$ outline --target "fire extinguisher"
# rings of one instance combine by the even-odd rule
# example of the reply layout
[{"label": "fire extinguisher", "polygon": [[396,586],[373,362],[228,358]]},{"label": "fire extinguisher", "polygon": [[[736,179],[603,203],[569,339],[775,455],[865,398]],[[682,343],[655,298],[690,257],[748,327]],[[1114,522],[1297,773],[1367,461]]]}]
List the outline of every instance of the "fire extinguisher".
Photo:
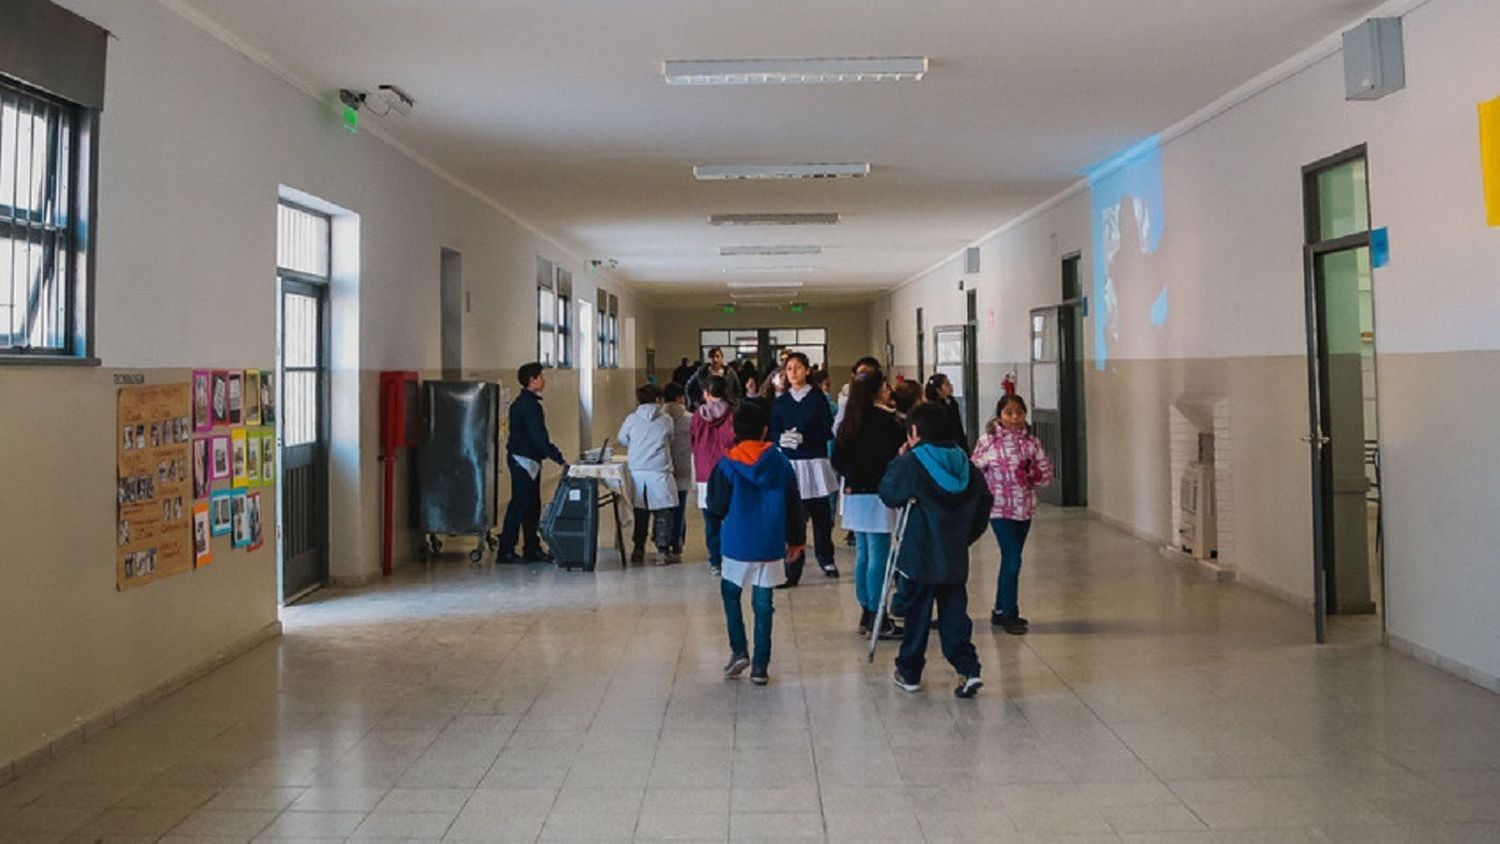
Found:
[{"label": "fire extinguisher", "polygon": [[1005,395],[1016,395],[1016,378],[1014,372],[1006,374],[1002,380],[1002,387]]}]

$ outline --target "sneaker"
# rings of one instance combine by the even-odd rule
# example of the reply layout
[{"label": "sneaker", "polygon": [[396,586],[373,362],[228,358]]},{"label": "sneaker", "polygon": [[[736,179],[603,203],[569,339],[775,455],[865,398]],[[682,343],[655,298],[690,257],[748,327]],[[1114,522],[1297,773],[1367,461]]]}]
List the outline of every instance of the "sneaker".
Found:
[{"label": "sneaker", "polygon": [[904,628],[889,617],[883,618],[878,638],[881,640],[900,640],[904,638]]},{"label": "sneaker", "polygon": [[498,564],[519,564],[524,562],[523,558],[512,551],[497,553],[495,561]]},{"label": "sneaker", "polygon": [[730,660],[723,669],[723,674],[726,679],[733,679],[739,677],[750,664],[750,658],[746,655],[733,655]]},{"label": "sneaker", "polygon": [[636,547],[631,553],[629,562],[633,564],[643,564],[645,560],[645,553],[643,547]]},{"label": "sneaker", "polygon": [[793,588],[798,585],[798,581],[788,579],[788,580],[772,588],[779,590],[783,590]]},{"label": "sneaker", "polygon": [[862,610],[858,626],[859,635],[866,636],[870,635],[871,628],[874,622],[875,612],[867,610]]},{"label": "sneaker", "polygon": [[658,565],[669,565],[681,563],[681,556],[680,552],[670,551],[658,559]]},{"label": "sneaker", "polygon": [[830,578],[836,578],[840,577],[840,573],[837,567],[834,563],[830,563],[825,566],[820,563],[820,567],[825,575]]},{"label": "sneaker", "polygon": [[524,561],[528,563],[555,563],[555,556],[547,551],[538,549],[526,552],[523,557]]},{"label": "sneaker", "polygon": [[909,680],[904,676],[898,667],[893,674],[893,681],[896,686],[906,692],[913,693],[920,690],[920,681],[914,682]]},{"label": "sneaker", "polygon": [[711,565],[708,570],[712,577],[722,577],[722,572],[721,567]]},{"label": "sneaker", "polygon": [[766,668],[762,667],[752,669],[750,680],[754,685],[761,686],[767,685],[769,681],[768,672]]},{"label": "sneaker", "polygon": [[959,685],[955,688],[954,693],[955,697],[963,699],[969,699],[975,697],[983,684],[982,680],[978,677],[961,677]]},{"label": "sneaker", "polygon": [[998,610],[992,610],[990,617],[990,622],[993,627],[1003,627],[1006,621],[1006,617]]},{"label": "sneaker", "polygon": [[851,531],[846,533],[844,544],[847,546],[852,547],[856,545],[856,541],[854,533]]},{"label": "sneaker", "polygon": [[1003,630],[1008,634],[1013,635],[1025,635],[1028,631],[1028,624],[1027,620],[1021,617],[1014,617],[1012,618],[1006,618],[1001,625]]}]

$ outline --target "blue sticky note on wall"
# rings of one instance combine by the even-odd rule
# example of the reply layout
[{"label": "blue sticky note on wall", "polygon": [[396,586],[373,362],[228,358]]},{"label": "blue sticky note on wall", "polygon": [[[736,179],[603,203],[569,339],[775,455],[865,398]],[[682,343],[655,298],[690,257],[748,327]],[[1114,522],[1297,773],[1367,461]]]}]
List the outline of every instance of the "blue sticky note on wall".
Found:
[{"label": "blue sticky note on wall", "polygon": [[1388,265],[1390,258],[1390,249],[1388,228],[1382,227],[1371,232],[1370,240],[1371,248],[1371,260],[1373,268],[1380,268]]}]

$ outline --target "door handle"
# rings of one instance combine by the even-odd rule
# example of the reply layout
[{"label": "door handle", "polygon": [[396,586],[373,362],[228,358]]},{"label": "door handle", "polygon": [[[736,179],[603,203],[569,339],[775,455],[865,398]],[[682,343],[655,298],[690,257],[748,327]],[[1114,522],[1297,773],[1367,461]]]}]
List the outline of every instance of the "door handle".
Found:
[{"label": "door handle", "polygon": [[1331,441],[1329,437],[1322,435],[1312,436],[1314,435],[1307,435],[1300,438],[1304,443],[1311,445],[1315,444],[1321,447],[1329,445]]}]

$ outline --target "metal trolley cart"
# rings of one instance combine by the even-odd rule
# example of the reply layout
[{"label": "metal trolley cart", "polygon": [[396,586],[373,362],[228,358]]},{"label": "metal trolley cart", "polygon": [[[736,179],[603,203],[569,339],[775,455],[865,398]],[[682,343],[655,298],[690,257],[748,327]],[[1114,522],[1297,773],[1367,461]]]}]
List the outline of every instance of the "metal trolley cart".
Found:
[{"label": "metal trolley cart", "polygon": [[498,433],[499,385],[487,382],[461,382],[427,381],[422,384],[423,426],[416,459],[418,521],[425,538],[418,553],[423,562],[442,550],[442,536],[474,536],[479,542],[469,555],[471,562],[481,562],[486,547],[493,551],[499,546],[494,530],[499,509],[498,493],[500,473]]}]

